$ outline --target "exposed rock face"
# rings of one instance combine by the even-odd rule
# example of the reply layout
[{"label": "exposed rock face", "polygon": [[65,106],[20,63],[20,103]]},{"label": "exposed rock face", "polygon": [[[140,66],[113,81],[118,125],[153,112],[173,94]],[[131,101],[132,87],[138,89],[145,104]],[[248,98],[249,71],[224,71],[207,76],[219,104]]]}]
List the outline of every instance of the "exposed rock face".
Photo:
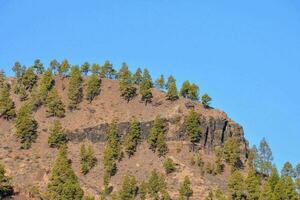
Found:
[{"label": "exposed rock face", "polygon": [[[237,138],[241,145],[242,150],[246,156],[247,150],[247,142],[244,137],[244,132],[242,127],[238,124],[227,118],[216,118],[210,117],[200,116],[201,132],[201,137],[199,147],[200,148],[210,151],[216,146],[222,146],[228,137],[233,137]],[[68,132],[68,137],[70,141],[75,143],[80,142],[84,140],[89,140],[94,143],[100,142],[104,142],[106,139],[106,134],[109,124],[100,124],[96,126],[83,129],[78,129],[72,132]],[[184,120],[182,122],[178,121],[174,118],[167,119],[163,119],[168,132],[166,139],[168,141],[182,141],[187,139],[186,128]],[[140,124],[142,136],[143,139],[146,139],[150,131],[153,121],[146,122],[141,122]],[[119,134],[121,137],[125,135],[130,126],[130,122],[121,122],[117,124]]]}]

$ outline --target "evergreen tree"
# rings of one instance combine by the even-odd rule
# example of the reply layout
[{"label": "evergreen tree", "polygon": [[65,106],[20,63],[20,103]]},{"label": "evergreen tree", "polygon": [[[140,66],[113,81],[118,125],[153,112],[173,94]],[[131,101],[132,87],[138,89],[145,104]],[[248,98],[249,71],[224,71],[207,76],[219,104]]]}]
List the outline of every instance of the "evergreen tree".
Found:
[{"label": "evergreen tree", "polygon": [[66,147],[61,147],[59,150],[58,154],[53,167],[52,170],[50,177],[49,182],[47,186],[47,190],[46,195],[48,199],[55,199],[76,200],[82,200],[83,198],[84,193],[80,186],[79,181],[72,168],[71,163],[68,158],[67,155],[67,151]]},{"label": "evergreen tree", "polygon": [[39,95],[41,99],[42,103],[43,102],[46,100],[48,93],[52,88],[54,84],[54,82],[52,76],[52,71],[49,69],[45,71],[44,72],[41,78],[38,88]]},{"label": "evergreen tree", "polygon": [[137,146],[140,141],[141,137],[141,135],[140,124],[135,120],[137,119],[133,119],[131,122],[130,127],[128,132],[125,136],[124,143],[125,152],[127,153],[129,157],[133,155],[136,151]]},{"label": "evergreen tree", "polygon": [[130,72],[126,63],[123,63],[121,68],[118,74],[119,83],[119,87],[121,92],[121,97],[122,97],[129,102],[135,95],[136,97],[136,89],[132,83],[132,81],[131,72]]},{"label": "evergreen tree", "polygon": [[21,65],[20,62],[15,62],[13,67],[12,68],[12,69],[15,74],[16,78],[18,78],[18,79],[23,75],[24,71],[22,70],[24,70]]},{"label": "evergreen tree", "polygon": [[169,76],[167,84],[167,92],[166,96],[168,100],[174,101],[178,99],[178,93],[176,83],[176,81],[173,76]]},{"label": "evergreen tree", "polygon": [[20,147],[27,149],[31,147],[32,142],[36,142],[35,141],[37,137],[37,129],[38,125],[34,118],[33,118],[31,109],[29,108],[31,107],[26,104],[22,105],[17,114],[16,121],[16,125],[15,123],[16,129],[16,133],[17,137],[21,139],[22,146]]},{"label": "evergreen tree", "polygon": [[240,159],[240,145],[236,138],[230,137],[225,142],[223,152],[224,159],[232,168],[232,170],[236,170],[239,166],[238,166]]},{"label": "evergreen tree", "polygon": [[176,168],[175,169],[175,165],[172,159],[171,158],[167,158],[164,162],[163,165],[167,174],[174,172]]},{"label": "evergreen tree", "polygon": [[143,78],[140,84],[140,91],[139,91],[142,98],[141,98],[145,103],[146,104],[151,102],[153,97],[151,90],[152,86],[153,86],[152,79],[148,70],[145,67],[143,74]]},{"label": "evergreen tree", "polygon": [[264,175],[269,175],[272,170],[272,163],[273,159],[272,152],[266,140],[265,141],[264,137],[260,143],[257,156],[256,166],[256,170],[260,173]]},{"label": "evergreen tree", "polygon": [[165,141],[165,132],[160,132],[157,138],[157,151],[159,156],[162,157],[160,156],[164,156],[166,155],[168,151],[168,147]]},{"label": "evergreen tree", "polygon": [[96,165],[96,161],[97,161],[95,156],[94,155],[94,151],[91,145],[90,144],[87,148],[85,145],[86,144],[82,144],[80,148],[80,156],[81,172],[85,175]]},{"label": "evergreen tree", "polygon": [[206,92],[202,97],[201,100],[202,98],[202,103],[205,108],[209,108],[210,107],[210,103],[212,99],[211,98]]},{"label": "evergreen tree", "polygon": [[99,75],[100,73],[100,68],[101,68],[99,64],[94,63],[93,65],[92,63],[91,70],[92,74]]},{"label": "evergreen tree", "polygon": [[223,161],[223,150],[219,147],[218,146],[215,150],[215,154],[216,158],[215,160],[216,168],[216,172],[217,174],[221,174],[224,170],[224,165],[222,161]]},{"label": "evergreen tree", "polygon": [[161,118],[158,116],[157,116],[154,121],[152,128],[151,126],[150,134],[149,134],[147,142],[148,142],[149,146],[150,149],[155,152],[158,146],[158,141],[159,135],[165,135],[165,127],[163,123]]},{"label": "evergreen tree", "polygon": [[275,188],[279,181],[279,179],[280,179],[276,168],[272,168],[270,175],[265,182],[262,187],[260,196],[259,200],[275,200],[274,194]]},{"label": "evergreen tree", "polygon": [[244,188],[244,179],[242,175],[239,171],[236,171],[232,173],[228,181],[228,188],[230,196],[232,200],[241,200],[246,199]]},{"label": "evergreen tree", "polygon": [[28,68],[24,73],[24,75],[22,77],[22,83],[25,89],[26,90],[32,91],[30,90],[35,86],[37,81],[37,77],[33,70],[33,68]]},{"label": "evergreen tree", "polygon": [[187,199],[185,200],[189,200],[189,198],[193,195],[193,191],[191,187],[191,183],[189,178],[187,175],[184,179],[183,183],[180,186],[179,192],[180,194],[180,199],[182,200]]},{"label": "evergreen tree", "polygon": [[165,87],[165,82],[164,77],[165,76],[161,75],[160,76],[155,82],[155,84],[156,88],[162,91],[164,91]]},{"label": "evergreen tree", "polygon": [[83,82],[80,71],[78,66],[74,66],[71,70],[69,82],[68,95],[69,103],[68,108],[71,110],[73,110],[77,108],[79,103],[82,101],[83,94],[82,83]]},{"label": "evergreen tree", "polygon": [[101,90],[101,82],[96,74],[93,74],[89,77],[88,77],[86,89],[86,99],[90,102],[92,102],[93,101],[95,97],[99,95]]},{"label": "evergreen tree", "polygon": [[58,72],[61,77],[63,77],[67,76],[68,73],[70,68],[70,65],[67,59],[64,59],[61,63],[58,68]]},{"label": "evergreen tree", "polygon": [[191,110],[188,116],[187,115],[186,124],[186,130],[192,144],[192,145],[193,151],[195,146],[200,140],[201,136],[200,122],[199,117],[199,115],[194,111],[196,110]]},{"label": "evergreen tree", "polygon": [[290,176],[288,177],[296,178],[296,172],[295,172],[293,167],[291,163],[290,162],[286,162],[283,167],[281,172],[281,176]]},{"label": "evergreen tree", "polygon": [[138,187],[137,182],[135,178],[136,177],[126,175],[123,180],[123,181],[120,192],[119,193],[119,199],[122,200],[135,200],[138,194]]},{"label": "evergreen tree", "polygon": [[284,182],[285,188],[284,186],[285,199],[292,200],[299,200],[299,195],[296,190],[296,186],[292,178],[293,177],[287,176],[286,177],[282,177],[282,178]]},{"label": "evergreen tree", "polygon": [[13,195],[14,192],[10,177],[6,176],[6,171],[3,165],[1,163],[0,166],[0,199],[4,199],[6,197]]},{"label": "evergreen tree", "polygon": [[50,61],[50,69],[55,75],[57,71],[58,70],[60,65],[58,61],[55,59],[54,59]]},{"label": "evergreen tree", "polygon": [[141,85],[139,84],[141,83],[143,78],[142,73],[142,72],[141,68],[138,68],[134,74],[132,78],[133,83],[137,85]]},{"label": "evergreen tree", "polygon": [[246,190],[247,200],[259,200],[260,194],[260,185],[258,177],[255,174],[254,170],[252,169],[251,168],[248,172],[248,174],[245,180],[245,184]]},{"label": "evergreen tree", "polygon": [[15,109],[15,105],[13,101],[10,97],[10,87],[7,83],[3,82],[5,83],[0,88],[0,117],[2,117],[9,120],[10,119],[14,118],[16,114]]},{"label": "evergreen tree", "polygon": [[105,61],[104,65],[101,68],[100,74],[101,78],[106,78],[113,79],[115,77],[116,73],[117,72],[113,69],[113,65],[109,62],[111,61]]},{"label": "evergreen tree", "polygon": [[87,62],[85,62],[85,63],[81,65],[81,72],[84,73],[85,76],[87,76],[87,75],[90,70],[90,64]]},{"label": "evergreen tree", "polygon": [[46,100],[46,105],[45,103],[47,115],[49,117],[57,117],[61,118],[65,116],[65,106],[58,95],[56,90],[57,89],[53,88],[52,89],[49,93]]},{"label": "evergreen tree", "polygon": [[199,87],[195,84],[194,83],[190,85],[190,87],[189,91],[188,96],[191,100],[195,101],[199,100]]},{"label": "evergreen tree", "polygon": [[68,142],[67,135],[66,136],[65,131],[62,126],[59,120],[55,120],[53,125],[54,126],[50,128],[49,132],[48,143],[50,147],[54,148],[58,148],[64,145]]},{"label": "evergreen tree", "polygon": [[0,70],[0,88],[4,87],[4,86],[6,83],[6,78],[5,74],[3,70]]},{"label": "evergreen tree", "polygon": [[41,63],[40,59],[36,59],[34,62],[34,63],[32,67],[36,73],[37,74],[42,74],[44,72],[44,68],[42,63]]},{"label": "evergreen tree", "polygon": [[155,170],[152,171],[147,183],[147,188],[149,196],[154,200],[159,200],[167,190],[167,184],[165,181],[164,177],[161,175]]},{"label": "evergreen tree", "polygon": [[188,96],[190,88],[190,82],[187,80],[183,82],[180,92],[180,96],[185,97],[183,98],[188,98]]}]

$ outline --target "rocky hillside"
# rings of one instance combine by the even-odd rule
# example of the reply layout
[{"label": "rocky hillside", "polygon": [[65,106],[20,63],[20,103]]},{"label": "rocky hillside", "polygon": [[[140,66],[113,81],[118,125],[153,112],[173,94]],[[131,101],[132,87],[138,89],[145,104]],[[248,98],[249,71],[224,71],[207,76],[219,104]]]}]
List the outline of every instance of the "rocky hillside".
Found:
[{"label": "rocky hillside", "polygon": [[[167,101],[164,93],[156,89],[152,89],[153,98],[151,103],[145,104],[138,95],[128,102],[120,97],[119,84],[117,80],[101,79],[101,93],[91,102],[84,100],[80,103],[78,109],[70,111],[66,109],[65,117],[60,119],[69,139],[68,146],[68,155],[72,162],[72,167],[79,178],[81,186],[87,195],[98,197],[103,189],[103,151],[106,140],[106,136],[109,124],[113,121],[117,121],[117,129],[122,138],[128,132],[130,121],[134,118],[140,122],[142,137],[142,142],[138,145],[136,153],[131,157],[125,157],[117,163],[117,172],[111,179],[110,183],[115,191],[121,188],[123,177],[127,174],[134,175],[139,182],[147,179],[150,173],[154,169],[165,175],[170,196],[175,199],[179,196],[178,190],[185,176],[189,176],[194,193],[190,199],[204,199],[212,188],[226,189],[226,184],[230,169],[226,165],[224,172],[220,175],[212,175],[201,171],[198,166],[191,164],[191,158],[200,151],[205,163],[211,162],[215,159],[214,152],[216,146],[222,147],[229,137],[235,137],[239,142],[242,155],[240,160],[245,161],[247,154],[247,142],[244,137],[243,128],[231,119],[222,111],[212,108],[205,108],[201,103],[180,97],[177,101]],[[49,129],[52,125],[55,117],[46,117],[46,108],[42,105],[33,115],[38,124],[38,136],[36,142],[28,149],[20,149],[20,141],[16,136],[15,121],[0,118],[0,161],[6,168],[8,174],[12,179],[16,194],[13,199],[32,199],[37,197],[33,193],[34,188],[38,188],[40,193],[45,191],[56,155],[57,149],[49,147],[48,142]],[[151,151],[146,141],[154,120],[158,115],[162,118],[167,130],[166,141],[169,150],[166,156],[160,157]],[[201,134],[200,140],[195,151],[192,152],[186,131],[186,117],[192,109],[199,114]],[[84,175],[80,172],[80,164],[79,151],[81,143],[91,144],[94,150],[97,162],[88,174]],[[68,78],[55,77],[55,87],[59,96],[67,106],[67,99]],[[169,174],[165,174],[163,163],[166,158],[171,158],[176,165],[176,172]],[[12,90],[11,95],[17,109],[23,104]],[[12,78],[7,81],[14,87],[16,80]]]}]

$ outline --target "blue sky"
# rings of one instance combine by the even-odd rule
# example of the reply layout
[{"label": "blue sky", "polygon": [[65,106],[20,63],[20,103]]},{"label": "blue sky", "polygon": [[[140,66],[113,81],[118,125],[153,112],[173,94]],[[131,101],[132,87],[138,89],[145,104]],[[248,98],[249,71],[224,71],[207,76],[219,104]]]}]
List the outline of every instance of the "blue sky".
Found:
[{"label": "blue sky", "polygon": [[300,163],[300,95],[299,91],[300,81],[300,2],[296,0],[265,0],[239,1],[191,0],[187,1],[171,0],[138,0],[116,1],[88,0],[84,1],[68,0],[61,1],[57,0],[46,1],[32,0],[21,1],[13,0],[0,0],[0,67],[12,76],[11,67],[15,61],[19,61],[23,64],[30,65],[35,58],[40,58],[44,63],[48,63],[53,58],[60,60],[67,57],[72,63],[81,63],[85,61],[102,63],[107,59],[111,60],[117,68],[121,62],[126,61],[132,70],[138,67],[148,67],[155,78],[162,73],[166,75],[172,74],[176,77],[179,86],[186,78],[200,86],[201,93],[208,92],[213,98],[213,106],[227,112],[229,116],[243,126],[247,138],[251,144],[257,144],[264,136],[268,141],[273,151],[277,166],[281,167],[282,163],[289,159],[293,164]]}]

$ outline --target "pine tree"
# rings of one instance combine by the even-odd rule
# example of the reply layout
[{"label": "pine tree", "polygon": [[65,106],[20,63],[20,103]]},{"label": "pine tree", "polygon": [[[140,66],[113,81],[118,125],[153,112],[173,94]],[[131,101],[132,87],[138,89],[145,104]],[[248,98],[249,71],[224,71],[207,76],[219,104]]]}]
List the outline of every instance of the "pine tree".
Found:
[{"label": "pine tree", "polygon": [[158,144],[158,141],[159,135],[165,135],[165,126],[163,124],[162,119],[158,116],[157,116],[154,121],[152,128],[151,126],[150,134],[149,134],[147,142],[148,142],[149,146],[150,149],[155,152],[157,148]]},{"label": "pine tree", "polygon": [[46,99],[49,91],[51,90],[54,84],[54,82],[52,76],[52,71],[49,69],[43,73],[43,74],[40,81],[39,80],[38,91],[38,95],[42,103],[45,102]]},{"label": "pine tree", "polygon": [[56,90],[57,89],[53,88],[52,89],[49,93],[46,100],[46,105],[45,103],[47,115],[49,117],[57,117],[61,118],[65,116],[65,106],[58,95]]},{"label": "pine tree", "polygon": [[128,155],[130,158],[136,151],[136,149],[139,142],[140,142],[141,136],[140,124],[135,120],[137,119],[133,119],[131,122],[129,130],[127,134],[125,135],[124,144],[125,151]]},{"label": "pine tree", "polygon": [[73,110],[77,108],[79,103],[82,101],[83,94],[82,83],[83,82],[80,71],[78,66],[74,66],[71,70],[69,82],[68,95],[69,103],[68,108],[71,110]]},{"label": "pine tree", "polygon": [[180,92],[180,96],[185,97],[183,98],[188,98],[188,96],[190,88],[190,82],[187,80],[183,82]]},{"label": "pine tree", "polygon": [[141,68],[138,68],[134,74],[132,78],[133,83],[137,85],[141,85],[139,84],[141,83],[143,78],[142,73],[142,72]]},{"label": "pine tree", "polygon": [[31,90],[36,84],[37,80],[37,76],[34,72],[33,68],[28,68],[24,73],[24,75],[22,77],[22,85],[24,86],[25,90],[27,90],[31,91]]},{"label": "pine tree", "polygon": [[105,61],[105,62],[101,68],[100,74],[101,78],[106,78],[113,79],[116,75],[116,71],[113,69],[113,65],[109,62],[111,61]]},{"label": "pine tree", "polygon": [[296,178],[296,172],[295,172],[293,167],[291,163],[290,162],[286,162],[283,167],[281,172],[281,176],[290,176],[288,177]]},{"label": "pine tree", "polygon": [[159,200],[162,196],[167,190],[167,185],[163,176],[159,174],[156,170],[154,170],[152,171],[147,183],[147,190],[150,197],[154,200]]},{"label": "pine tree", "polygon": [[172,159],[171,158],[167,158],[164,162],[163,165],[166,173],[168,174],[174,172],[176,168],[175,169],[175,165]]},{"label": "pine tree", "polygon": [[136,97],[136,89],[132,83],[132,77],[131,72],[130,72],[126,63],[123,63],[121,68],[118,74],[119,83],[119,87],[121,92],[121,97],[122,97],[129,102],[135,95]]},{"label": "pine tree", "polygon": [[42,74],[44,72],[44,68],[42,63],[41,63],[40,59],[36,59],[34,62],[34,63],[32,67],[36,73],[37,74]]},{"label": "pine tree", "polygon": [[212,99],[211,98],[206,92],[202,97],[201,100],[202,98],[202,103],[205,108],[209,108],[210,107],[210,103]]},{"label": "pine tree", "polygon": [[67,135],[66,136],[65,131],[62,126],[59,120],[55,120],[53,125],[50,129],[49,132],[48,143],[50,147],[54,148],[58,148],[64,145],[68,142]]},{"label": "pine tree", "polygon": [[100,74],[100,70],[101,68],[99,64],[94,63],[93,65],[92,63],[91,70],[92,74],[99,75]]},{"label": "pine tree", "polygon": [[189,91],[188,96],[191,100],[195,101],[199,100],[199,87],[195,84],[194,83],[190,85],[190,87]]},{"label": "pine tree", "polygon": [[284,191],[286,199],[291,200],[299,200],[299,195],[296,190],[296,186],[292,178],[293,177],[287,176],[280,178],[283,179],[284,185]]},{"label": "pine tree", "polygon": [[164,156],[166,155],[168,151],[168,147],[165,141],[165,134],[164,132],[160,132],[157,138],[157,151],[159,156],[162,157],[160,156]]},{"label": "pine tree", "polygon": [[296,177],[300,178],[300,164],[297,164],[295,168],[296,176]]},{"label": "pine tree", "polygon": [[17,137],[21,139],[22,146],[21,147],[25,149],[26,149],[30,148],[32,143],[35,142],[35,141],[37,137],[37,129],[38,125],[34,118],[33,118],[31,109],[29,108],[31,107],[26,104],[24,104],[19,110],[17,114],[16,121],[16,125],[15,123],[16,129],[16,133]]},{"label": "pine tree", "polygon": [[244,179],[242,175],[239,171],[236,171],[232,173],[228,181],[228,188],[230,196],[232,200],[241,200],[246,199],[244,188],[245,188],[244,183]]},{"label": "pine tree", "polygon": [[167,95],[166,93],[167,100],[174,101],[178,99],[178,93],[176,83],[176,81],[173,76],[169,76],[167,84]]},{"label": "pine tree", "polygon": [[4,86],[6,83],[6,78],[5,74],[3,70],[0,70],[0,88],[4,87]]},{"label": "pine tree", "polygon": [[246,194],[248,200],[259,200],[260,194],[260,185],[258,177],[255,174],[254,170],[252,169],[251,168],[248,172],[248,174],[245,180]]},{"label": "pine tree", "polygon": [[152,79],[148,70],[145,68],[143,73],[143,77],[141,82],[140,84],[140,88],[139,92],[142,97],[141,100],[145,102],[145,104],[147,104],[151,102],[153,97],[151,90],[152,86],[153,86]]},{"label": "pine tree", "polygon": [[155,84],[156,88],[162,91],[164,91],[165,87],[165,82],[164,77],[165,76],[161,75],[160,76],[155,82]]},{"label": "pine tree", "polygon": [[82,200],[83,198],[84,193],[80,186],[79,181],[72,168],[71,163],[68,158],[67,155],[67,151],[66,147],[61,147],[59,150],[58,154],[53,167],[52,170],[50,177],[49,182],[47,186],[47,190],[46,195],[48,199],[59,199],[72,200]]},{"label": "pine tree", "polygon": [[272,164],[273,158],[271,149],[268,144],[266,140],[265,141],[264,137],[260,143],[257,156],[258,156],[256,164],[256,170],[260,173],[264,175],[269,175],[272,170]]},{"label": "pine tree", "polygon": [[184,179],[183,183],[180,186],[179,192],[180,194],[180,200],[185,200],[183,199],[189,200],[189,198],[193,195],[193,191],[191,187],[191,183],[189,178],[187,175]]},{"label": "pine tree", "polygon": [[279,179],[280,179],[276,168],[272,168],[270,175],[265,182],[262,187],[260,196],[259,200],[275,200],[274,194],[275,188],[279,181]]},{"label": "pine tree", "polygon": [[138,194],[138,189],[137,182],[135,178],[136,177],[126,175],[123,180],[123,181],[120,192],[119,193],[119,199],[122,200],[135,200]]},{"label": "pine tree", "polygon": [[85,63],[81,65],[81,71],[86,77],[87,75],[90,70],[90,64],[87,62],[85,62]]},{"label": "pine tree", "polygon": [[0,117],[2,117],[8,120],[14,118],[16,114],[15,109],[15,105],[13,101],[10,97],[10,87],[5,81],[2,87],[0,87]]},{"label": "pine tree", "polygon": [[12,69],[15,74],[16,78],[18,78],[18,79],[23,75],[24,71],[22,70],[24,70],[21,65],[20,62],[15,62],[13,67],[12,68]]},{"label": "pine tree", "polygon": [[193,151],[195,146],[200,140],[201,136],[200,122],[199,117],[199,115],[194,111],[196,110],[191,110],[188,116],[187,115],[186,124],[186,128],[187,134],[189,137],[192,144],[192,145]]},{"label": "pine tree", "polygon": [[6,176],[6,171],[3,165],[1,163],[0,166],[0,199],[4,199],[6,197],[13,195],[14,192],[10,177]]},{"label": "pine tree", "polygon": [[240,145],[236,138],[230,137],[225,142],[223,152],[224,159],[232,168],[232,170],[236,170],[239,167],[238,164],[240,160]]},{"label": "pine tree", "polygon": [[61,77],[63,77],[67,76],[68,73],[70,68],[70,65],[67,59],[64,59],[61,63],[58,68],[58,72]]},{"label": "pine tree", "polygon": [[54,59],[50,61],[50,69],[52,72],[52,73],[56,74],[60,65],[58,61],[55,59]]},{"label": "pine tree", "polygon": [[87,148],[83,143],[80,147],[80,156],[81,172],[85,175],[96,165],[96,161],[97,161],[95,156],[94,155],[94,151],[91,145],[90,144]]},{"label": "pine tree", "polygon": [[90,102],[92,102],[93,101],[95,97],[99,95],[101,90],[101,82],[97,75],[95,74],[93,74],[89,77],[88,77],[86,89],[86,99]]}]

